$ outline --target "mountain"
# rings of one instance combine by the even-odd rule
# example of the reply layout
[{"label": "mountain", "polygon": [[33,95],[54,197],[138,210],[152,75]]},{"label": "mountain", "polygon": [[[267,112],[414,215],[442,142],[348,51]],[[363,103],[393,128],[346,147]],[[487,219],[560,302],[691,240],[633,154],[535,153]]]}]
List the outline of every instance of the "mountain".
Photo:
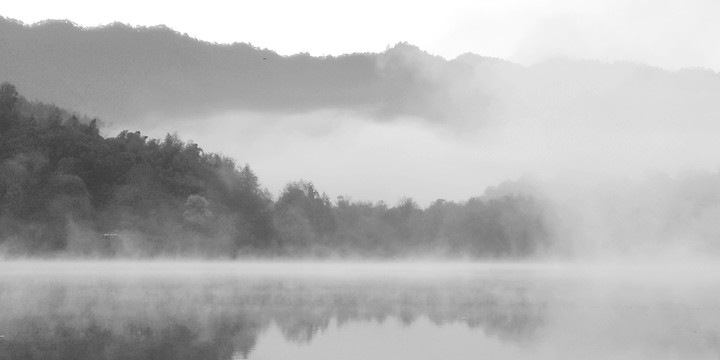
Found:
[{"label": "mountain", "polygon": [[[96,28],[83,28],[67,21],[46,21],[30,26],[8,19],[0,19],[0,73],[4,79],[13,83],[31,98],[38,98],[107,119],[129,121],[150,113],[170,114],[174,115],[200,113],[222,109],[241,109],[282,112],[294,112],[328,107],[369,110],[381,115],[411,115],[439,119],[444,115],[427,99],[432,95],[433,79],[425,79],[416,67],[425,66],[421,62],[436,64],[442,68],[446,61],[406,44],[400,44],[382,54],[353,54],[336,57],[314,57],[304,54],[285,57],[269,50],[242,43],[223,45],[199,41],[162,26],[147,28],[135,28],[118,23]],[[458,62],[456,67],[442,71],[469,72],[472,68]]]},{"label": "mountain", "polygon": [[378,119],[410,117],[436,122],[476,124],[521,117],[550,118],[567,117],[623,123],[634,117],[652,117],[659,121],[680,117],[711,121],[720,109],[720,75],[709,70],[691,69],[673,72],[638,64],[555,59],[527,67],[498,59],[468,54],[449,60],[428,53],[410,44],[400,43],[381,53],[358,53],[339,56],[314,57],[307,54],[285,56],[244,43],[218,44],[198,40],[163,26],[133,27],[118,23],[86,29],[70,22],[51,20],[31,25],[0,17],[0,77],[13,83],[30,99],[40,99],[112,122],[127,123],[142,121],[149,115],[156,117],[190,117],[230,110],[293,113],[323,109],[338,109],[362,112]]}]

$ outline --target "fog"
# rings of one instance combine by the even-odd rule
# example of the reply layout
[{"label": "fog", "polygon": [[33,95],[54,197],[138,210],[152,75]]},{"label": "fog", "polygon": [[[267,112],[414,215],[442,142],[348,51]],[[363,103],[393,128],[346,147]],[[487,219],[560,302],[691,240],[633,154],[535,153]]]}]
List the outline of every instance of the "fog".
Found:
[{"label": "fog", "polygon": [[333,199],[339,196],[351,200],[394,203],[407,196],[426,206],[438,199],[461,202],[476,196],[494,197],[504,194],[525,194],[540,198],[555,217],[551,227],[558,244],[557,253],[571,256],[611,258],[615,256],[685,257],[719,251],[713,240],[720,230],[714,219],[718,211],[718,154],[720,146],[713,135],[720,129],[714,119],[720,99],[720,77],[710,70],[690,69],[675,72],[629,63],[580,62],[558,59],[525,69],[502,64],[492,70],[478,64],[474,79],[444,72],[442,63],[410,52],[405,55],[420,78],[440,80],[443,90],[465,102],[463,90],[481,88],[480,93],[492,99],[484,106],[454,107],[431,96],[433,113],[443,114],[444,122],[424,116],[380,115],[372,110],[324,109],[294,113],[234,111],[184,118],[147,117],[143,130],[154,136],[163,136],[170,122],[181,137],[203,144],[205,150],[223,153],[254,166],[264,186],[277,195],[289,180],[308,179]]},{"label": "fog", "polygon": [[[460,201],[482,194],[485,188],[525,176],[565,182],[567,177],[597,178],[599,182],[620,177],[638,179],[649,173],[663,173],[674,176],[691,171],[715,171],[720,167],[714,155],[720,148],[712,135],[719,130],[715,115],[720,108],[720,75],[710,70],[694,69],[671,71],[634,63],[553,59],[528,67],[471,55],[448,61],[430,56],[413,47],[400,45],[390,51],[377,55],[375,69],[381,73],[399,67],[408,72],[411,81],[405,93],[363,106],[312,105],[308,110],[286,109],[279,105],[264,111],[231,109],[204,112],[188,116],[168,116],[159,112],[146,114],[136,126],[152,136],[161,137],[170,130],[186,140],[193,140],[207,151],[220,152],[252,166],[265,186],[276,194],[287,181],[303,178],[314,182],[331,196],[349,196],[354,199],[393,202],[408,195],[423,204],[439,199]],[[111,135],[128,126],[111,121],[105,134]]]},{"label": "fog", "polygon": [[[385,201],[392,204],[404,197],[411,196],[424,206],[437,199],[464,199],[482,192],[487,185],[494,184],[521,174],[525,159],[511,160],[512,154],[501,154],[510,150],[491,144],[476,144],[477,137],[464,135],[448,128],[416,119],[399,119],[391,121],[380,121],[360,113],[327,110],[295,115],[252,113],[231,113],[202,119],[203,126],[197,126],[197,119],[173,120],[178,135],[203,145],[206,150],[226,154],[252,166],[265,186],[276,194],[291,180],[303,179],[311,181],[333,198],[343,196],[362,201]],[[164,127],[148,129],[147,133],[158,138],[167,132]]]},{"label": "fog", "polygon": [[[410,196],[425,205],[437,199],[460,201],[483,193],[485,188],[525,176],[565,182],[565,177],[591,179],[595,182],[622,177],[640,179],[649,174],[662,173],[673,176],[693,171],[715,171],[719,165],[714,153],[720,150],[712,128],[689,125],[680,131],[673,125],[654,124],[651,119],[614,126],[588,124],[570,119],[547,122],[536,119],[519,120],[477,129],[455,129],[414,119],[405,119],[383,122],[364,115],[337,111],[320,111],[314,113],[295,115],[244,113],[235,113],[203,118],[201,127],[198,119],[174,120],[175,130],[181,138],[194,140],[206,150],[225,154],[252,165],[266,186],[276,194],[289,181],[296,179],[312,180],[333,198],[340,195],[362,200],[394,202],[405,196]],[[160,138],[168,131],[163,127],[147,129],[146,133]]]},{"label": "fog", "polygon": [[713,315],[717,310],[717,264],[658,264],[522,263],[479,264],[467,263],[256,263],[168,261],[152,262],[41,262],[13,261],[0,264],[0,299],[4,305],[0,313],[0,354],[12,358],[35,356],[63,359],[176,359],[188,356],[205,359],[332,358],[346,354],[350,358],[404,359],[465,358],[476,353],[502,359],[641,358],[673,359],[682,358],[706,359],[717,358],[719,329]]}]

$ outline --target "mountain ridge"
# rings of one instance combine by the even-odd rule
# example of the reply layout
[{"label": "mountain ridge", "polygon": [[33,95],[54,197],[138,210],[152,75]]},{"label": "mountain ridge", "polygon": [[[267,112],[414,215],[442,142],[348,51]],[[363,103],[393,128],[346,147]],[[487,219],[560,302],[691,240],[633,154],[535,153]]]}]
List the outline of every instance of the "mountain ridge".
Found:
[{"label": "mountain ridge", "polygon": [[[233,111],[295,113],[326,109],[341,109],[357,111],[376,119],[417,118],[433,122],[471,125],[522,117],[552,118],[558,114],[576,113],[589,102],[622,118],[628,97],[640,101],[631,106],[647,112],[661,104],[650,116],[662,116],[673,109],[688,109],[688,102],[713,102],[720,98],[720,76],[711,70],[693,69],[670,71],[647,65],[620,61],[611,63],[589,60],[552,59],[528,67],[505,60],[468,53],[449,60],[407,43],[399,43],[379,53],[355,53],[336,56],[314,56],[304,53],[287,56],[246,43],[218,44],[196,39],[164,26],[138,27],[117,23],[95,27],[83,27],[66,20],[49,20],[29,25],[7,18],[0,18],[0,78],[14,83],[29,99],[40,99],[124,126],[147,122],[149,118],[206,117],[218,112]],[[677,87],[692,90],[690,95],[677,91]]]}]

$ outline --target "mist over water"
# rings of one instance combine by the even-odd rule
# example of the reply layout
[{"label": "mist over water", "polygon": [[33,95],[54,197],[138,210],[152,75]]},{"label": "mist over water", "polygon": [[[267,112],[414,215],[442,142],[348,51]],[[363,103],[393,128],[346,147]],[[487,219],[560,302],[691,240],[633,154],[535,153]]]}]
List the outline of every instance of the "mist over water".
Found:
[{"label": "mist over water", "polygon": [[673,359],[685,358],[710,359],[720,355],[720,326],[714,320],[720,298],[717,265],[614,264],[526,263],[257,263],[164,261],[160,262],[55,262],[8,262],[0,265],[0,298],[4,304],[0,314],[0,354],[13,359],[28,356],[62,359],[174,359],[189,356],[195,359],[251,359],[376,358],[461,359],[476,353],[501,359],[640,358]]}]

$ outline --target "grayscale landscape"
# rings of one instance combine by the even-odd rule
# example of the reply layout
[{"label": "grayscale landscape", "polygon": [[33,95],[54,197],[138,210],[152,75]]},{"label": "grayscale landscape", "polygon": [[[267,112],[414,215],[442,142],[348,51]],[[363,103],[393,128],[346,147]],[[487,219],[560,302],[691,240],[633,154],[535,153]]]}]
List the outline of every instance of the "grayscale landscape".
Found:
[{"label": "grayscale landscape", "polygon": [[210,359],[705,359],[720,359],[720,108],[720,53],[713,45],[718,5],[705,0],[683,2],[526,0],[427,3],[275,2],[235,5],[213,0],[197,4],[134,1],[89,7],[77,0],[60,3],[33,0],[0,8],[0,359]]}]

